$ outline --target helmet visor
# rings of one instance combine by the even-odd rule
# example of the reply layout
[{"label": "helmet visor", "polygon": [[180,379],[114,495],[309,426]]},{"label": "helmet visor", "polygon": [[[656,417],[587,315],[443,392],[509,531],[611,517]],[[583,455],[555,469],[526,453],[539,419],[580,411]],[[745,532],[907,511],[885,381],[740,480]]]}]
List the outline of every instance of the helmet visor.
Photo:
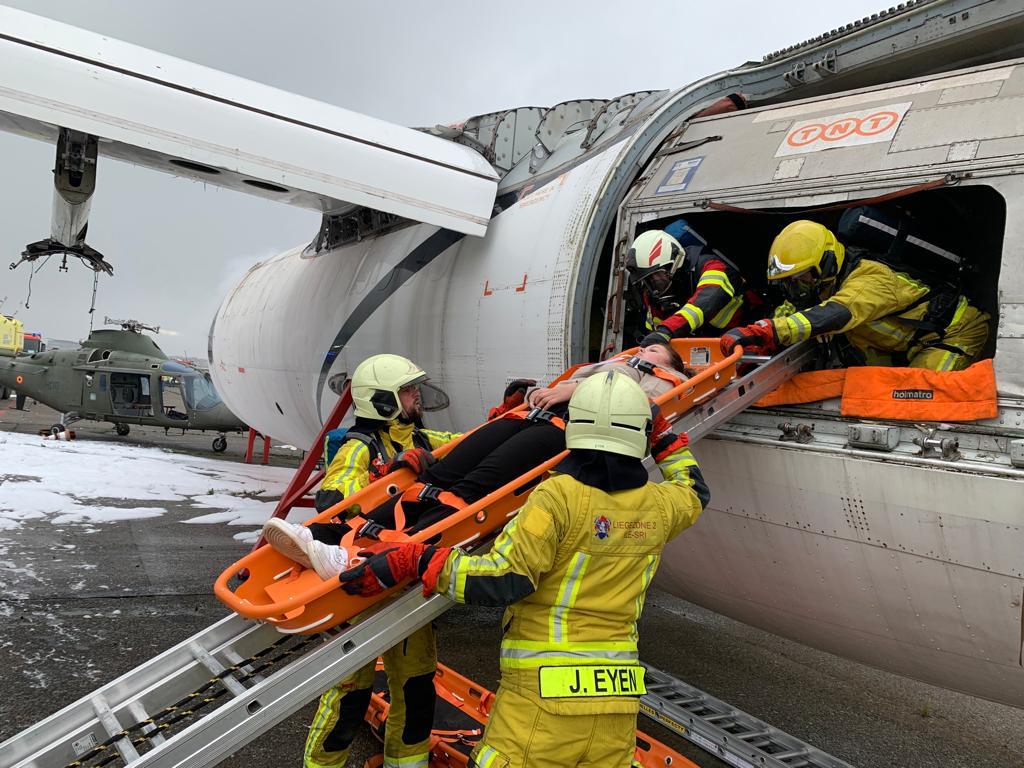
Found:
[{"label": "helmet visor", "polygon": [[781,286],[785,296],[791,302],[799,309],[805,309],[820,302],[822,283],[815,273],[815,269],[810,269],[781,281]]},{"label": "helmet visor", "polygon": [[640,281],[644,289],[653,296],[661,296],[671,287],[672,279],[667,271],[663,269],[659,269],[643,276]]},{"label": "helmet visor", "polygon": [[422,383],[418,385],[420,391],[422,407],[423,411],[427,412],[440,411],[448,408],[450,404],[450,398],[445,392],[434,384],[426,383]]}]

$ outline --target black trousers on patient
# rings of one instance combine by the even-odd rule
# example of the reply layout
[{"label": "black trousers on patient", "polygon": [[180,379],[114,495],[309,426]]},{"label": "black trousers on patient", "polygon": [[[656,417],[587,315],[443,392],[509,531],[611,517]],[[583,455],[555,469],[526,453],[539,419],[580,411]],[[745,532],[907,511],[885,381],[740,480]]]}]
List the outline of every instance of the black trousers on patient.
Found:
[{"label": "black trousers on patient", "polygon": [[[489,422],[465,438],[444,457],[426,471],[424,481],[453,493],[471,504],[565,450],[564,431],[548,422],[501,418]],[[453,508],[435,501],[403,502],[407,530],[413,532],[426,528],[451,513]],[[309,528],[315,540],[337,545],[350,528],[346,523],[312,523]],[[399,497],[394,497],[363,516],[388,528],[395,527],[394,509]]]}]

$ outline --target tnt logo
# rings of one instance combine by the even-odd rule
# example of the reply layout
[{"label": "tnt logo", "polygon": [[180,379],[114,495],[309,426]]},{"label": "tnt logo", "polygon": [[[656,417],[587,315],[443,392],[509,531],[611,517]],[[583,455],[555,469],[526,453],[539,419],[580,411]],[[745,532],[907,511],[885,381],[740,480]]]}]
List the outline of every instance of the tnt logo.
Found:
[{"label": "tnt logo", "polygon": [[602,540],[606,539],[609,534],[611,526],[611,521],[606,516],[602,515],[595,518],[594,525],[594,534],[597,539]]},{"label": "tnt logo", "polygon": [[815,123],[803,126],[790,132],[786,139],[787,144],[793,147],[803,147],[816,141],[835,142],[857,135],[868,137],[883,133],[896,125],[901,117],[898,113],[890,111],[879,111],[863,118],[849,117],[840,118],[828,123]]},{"label": "tnt logo", "polygon": [[818,151],[833,148],[854,146],[892,140],[911,105],[909,102],[820,117],[797,122],[790,127],[776,153],[777,157]]}]

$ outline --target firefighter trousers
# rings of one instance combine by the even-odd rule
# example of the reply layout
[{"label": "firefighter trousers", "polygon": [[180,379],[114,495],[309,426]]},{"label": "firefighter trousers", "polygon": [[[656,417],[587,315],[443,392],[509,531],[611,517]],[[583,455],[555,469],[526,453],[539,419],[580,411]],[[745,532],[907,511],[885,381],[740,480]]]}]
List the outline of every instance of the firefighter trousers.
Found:
[{"label": "firefighter trousers", "polygon": [[[433,724],[435,693],[433,680],[437,665],[435,633],[432,626],[428,624],[382,655],[390,694],[390,709],[385,727],[384,768],[428,768],[430,735]],[[350,746],[367,712],[372,692],[375,664],[371,663],[323,694],[307,737],[304,754],[304,768],[342,768],[348,759]]]},{"label": "firefighter trousers", "polygon": [[575,715],[554,714],[539,707],[535,702],[511,689],[499,687],[487,726],[480,742],[473,752],[469,764],[470,768],[630,768],[638,765],[634,760],[636,741],[636,713],[614,713]]}]

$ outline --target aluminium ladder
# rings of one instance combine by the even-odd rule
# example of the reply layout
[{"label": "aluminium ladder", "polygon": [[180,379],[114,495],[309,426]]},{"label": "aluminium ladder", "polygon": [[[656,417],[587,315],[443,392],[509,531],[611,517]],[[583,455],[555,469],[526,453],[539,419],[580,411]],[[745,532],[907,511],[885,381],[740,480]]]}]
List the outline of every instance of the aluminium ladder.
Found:
[{"label": "aluminium ladder", "polygon": [[[252,622],[234,613],[0,744],[0,768],[82,768],[123,765],[132,768],[206,768],[222,760],[385,651],[454,605],[440,594],[424,599],[415,585],[375,610],[365,620],[318,635],[283,634],[271,625]],[[814,358],[815,346],[805,341],[771,358],[743,358],[756,367],[689,411],[673,427],[688,432],[693,443],[794,375]],[[792,768],[813,763],[764,763]]]},{"label": "aluminium ladder", "polygon": [[853,768],[850,765],[706,693],[644,663],[647,693],[641,697],[640,712],[694,743],[711,754],[737,768]]}]

